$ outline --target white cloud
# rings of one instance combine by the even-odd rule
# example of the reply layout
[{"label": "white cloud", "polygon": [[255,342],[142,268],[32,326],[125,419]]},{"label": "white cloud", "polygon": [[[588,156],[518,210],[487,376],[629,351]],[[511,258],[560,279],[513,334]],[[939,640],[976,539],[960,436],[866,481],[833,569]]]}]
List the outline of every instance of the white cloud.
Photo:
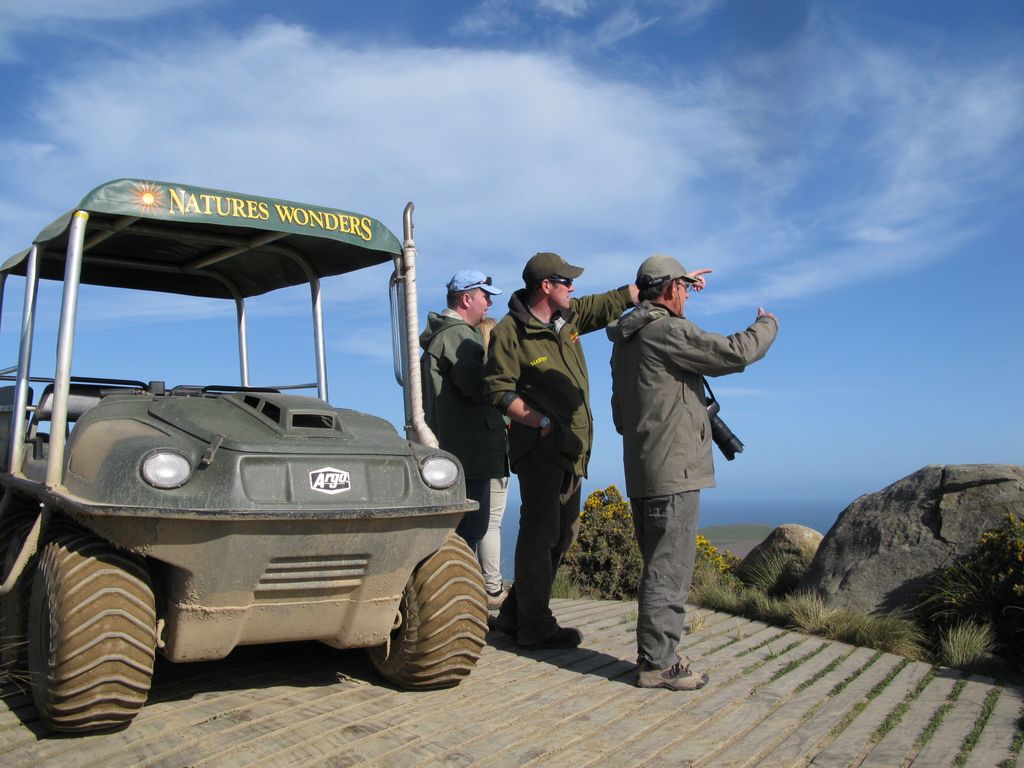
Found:
[{"label": "white cloud", "polygon": [[658,17],[643,18],[634,6],[627,5],[603,21],[594,33],[593,38],[596,45],[602,47],[613,45],[633,36],[658,22]]},{"label": "white cloud", "polygon": [[[678,254],[686,265],[716,267],[720,287],[704,303],[713,310],[807,295],[934,261],[969,232],[964,225],[987,181],[1016,167],[1024,106],[1016,64],[921,61],[842,35],[818,21],[798,44],[772,57],[720,64],[720,69],[691,74],[681,85],[604,80],[566,58],[549,54],[453,49],[346,47],[298,27],[272,22],[234,34],[168,39],[163,47],[117,54],[54,78],[35,104],[31,139],[15,136],[0,144],[0,156],[18,200],[0,199],[0,242],[13,252],[88,189],[109,177],[135,176],[185,182],[366,211],[398,231],[403,203],[416,200],[422,309],[436,305],[445,280],[458,268],[476,266],[494,275],[497,284],[515,289],[523,260],[538,249],[554,249],[588,267],[585,289],[623,284],[641,258],[658,250]],[[337,303],[382,300],[385,277],[356,275],[327,294]],[[713,3],[688,5],[709,12]]]},{"label": "white cloud", "polygon": [[506,0],[483,0],[481,3],[461,17],[451,29],[455,35],[467,37],[492,37],[511,33],[521,28],[522,20],[516,8]]},{"label": "white cloud", "polygon": [[536,4],[539,9],[543,11],[549,11],[570,18],[577,18],[585,14],[589,5],[588,0],[537,0]]},{"label": "white cloud", "polygon": [[95,28],[96,22],[130,21],[159,16],[171,11],[181,12],[190,6],[205,4],[207,0],[149,0],[142,2],[135,0],[31,0],[31,2],[8,2],[0,6],[0,60],[13,58],[27,52],[20,49],[16,42],[19,37],[27,33],[65,34],[74,36],[87,21],[90,28]]}]

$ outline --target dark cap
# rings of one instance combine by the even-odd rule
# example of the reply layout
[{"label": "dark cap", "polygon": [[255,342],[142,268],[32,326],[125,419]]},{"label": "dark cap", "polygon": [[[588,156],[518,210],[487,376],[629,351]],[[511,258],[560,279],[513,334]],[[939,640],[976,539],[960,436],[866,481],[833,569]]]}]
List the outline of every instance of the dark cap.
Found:
[{"label": "dark cap", "polygon": [[694,278],[689,277],[686,269],[673,257],[662,254],[655,254],[644,261],[637,272],[636,283],[638,287],[657,286],[674,279],[682,279],[686,282],[691,283],[699,282]]},{"label": "dark cap", "polygon": [[546,278],[552,277],[577,278],[584,272],[583,268],[568,264],[560,255],[550,252],[541,252],[534,255],[527,263],[522,274],[524,282],[529,286],[540,282]]}]

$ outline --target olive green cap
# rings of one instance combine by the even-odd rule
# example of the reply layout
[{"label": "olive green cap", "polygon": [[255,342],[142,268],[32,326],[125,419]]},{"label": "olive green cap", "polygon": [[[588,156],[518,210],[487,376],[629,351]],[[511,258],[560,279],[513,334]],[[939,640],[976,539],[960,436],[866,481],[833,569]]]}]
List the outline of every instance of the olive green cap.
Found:
[{"label": "olive green cap", "polygon": [[525,284],[532,285],[550,277],[577,278],[583,273],[584,269],[567,263],[562,257],[555,253],[549,252],[538,252],[527,263],[522,274]]},{"label": "olive green cap", "polygon": [[663,254],[655,254],[644,261],[637,272],[636,283],[638,287],[642,287],[661,284],[674,279],[682,279],[689,283],[699,282],[694,278],[689,277],[687,270],[673,257]]}]

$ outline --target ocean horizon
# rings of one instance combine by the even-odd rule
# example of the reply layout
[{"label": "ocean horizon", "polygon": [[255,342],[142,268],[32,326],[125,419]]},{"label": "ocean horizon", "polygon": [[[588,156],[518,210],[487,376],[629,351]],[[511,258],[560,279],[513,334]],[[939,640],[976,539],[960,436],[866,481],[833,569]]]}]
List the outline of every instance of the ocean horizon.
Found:
[{"label": "ocean horizon", "polygon": [[[829,501],[807,500],[778,502],[723,500],[716,499],[714,493],[702,493],[699,529],[715,526],[754,524],[767,525],[773,528],[783,524],[796,524],[806,526],[826,535],[840,514],[852,501]],[[517,487],[510,490],[501,532],[501,570],[504,579],[511,580],[514,572],[514,553],[519,524],[519,496]]]}]

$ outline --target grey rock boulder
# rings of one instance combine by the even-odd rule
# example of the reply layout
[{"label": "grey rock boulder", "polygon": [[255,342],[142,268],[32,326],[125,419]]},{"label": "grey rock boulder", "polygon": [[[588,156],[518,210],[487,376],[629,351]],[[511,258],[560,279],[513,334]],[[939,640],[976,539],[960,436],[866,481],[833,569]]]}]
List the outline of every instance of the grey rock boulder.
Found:
[{"label": "grey rock boulder", "polygon": [[808,527],[794,524],[785,524],[777,527],[759,544],[748,553],[737,568],[737,577],[748,583],[759,583],[763,586],[769,586],[761,582],[767,576],[771,577],[773,593],[780,594],[788,592],[796,588],[813,559],[823,539],[822,533]]},{"label": "grey rock boulder", "polygon": [[824,538],[815,557],[801,581],[799,589],[814,592],[832,606],[871,610],[913,609],[919,590],[926,584],[931,573],[973,548],[984,531],[998,526],[1010,514],[1024,517],[1024,466],[983,464],[979,465],[929,465],[875,493],[862,496],[845,509]]}]

